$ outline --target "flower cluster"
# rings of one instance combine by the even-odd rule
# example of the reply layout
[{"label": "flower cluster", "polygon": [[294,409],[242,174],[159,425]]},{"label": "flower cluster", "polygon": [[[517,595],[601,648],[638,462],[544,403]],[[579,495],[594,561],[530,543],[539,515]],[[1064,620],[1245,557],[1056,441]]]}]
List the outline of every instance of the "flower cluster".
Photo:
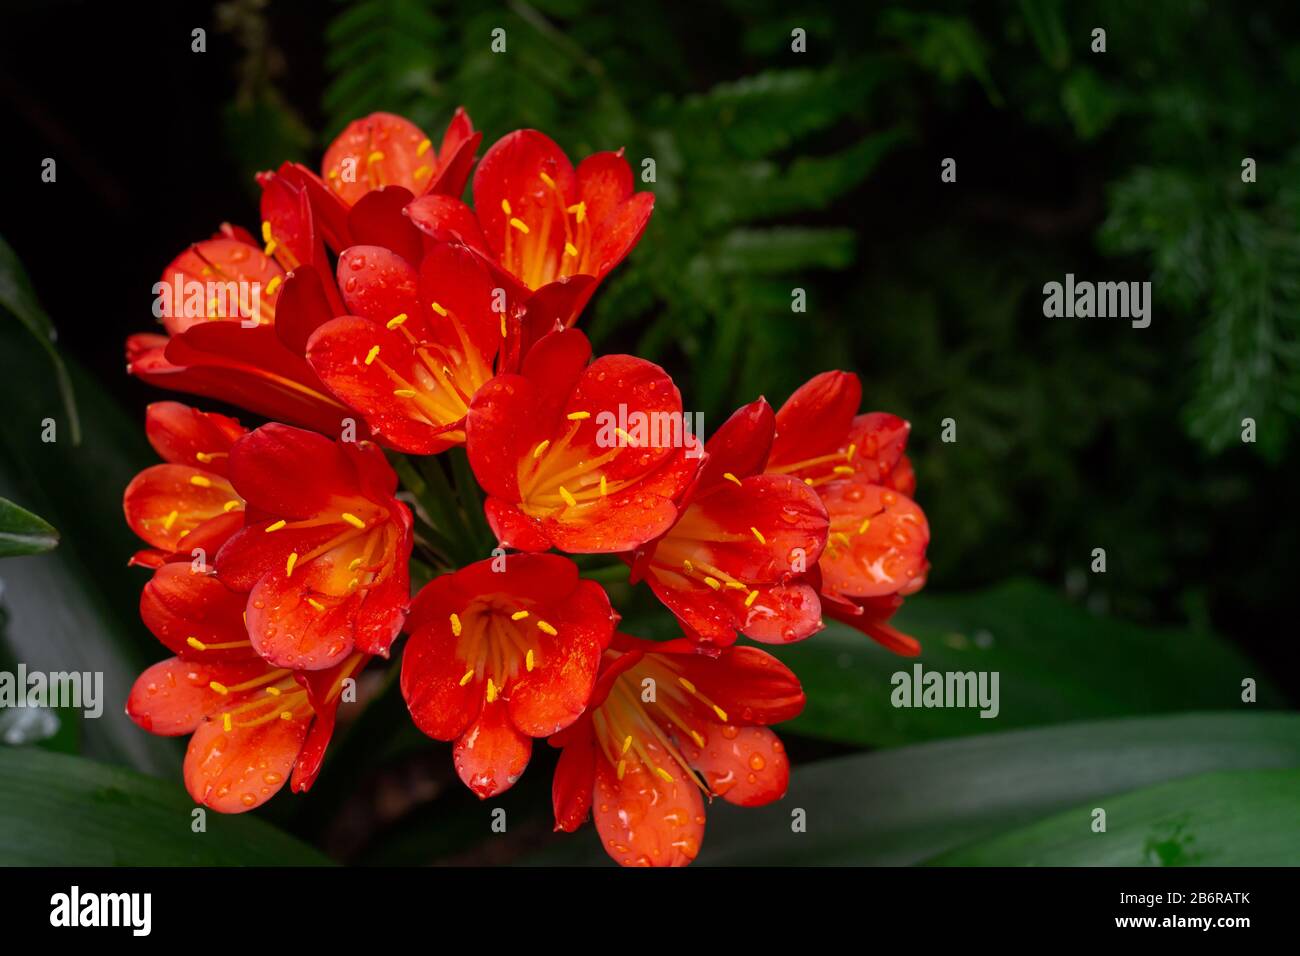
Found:
[{"label": "flower cluster", "polygon": [[[622,151],[595,154],[574,167],[557,145],[533,129],[507,134],[474,163],[481,138],[462,109],[436,148],[414,124],[380,113],[352,123],[325,152],[321,174],[291,162],[261,176],[261,238],[231,224],[187,249],[166,267],[158,289],[177,292],[159,312],[165,334],[135,334],[126,342],[130,374],[156,385],[222,401],[272,420],[251,430],[225,415],[164,401],[148,407],[145,432],[164,463],[143,470],[124,492],[125,519],[146,545],[131,561],[153,571],[140,599],[143,622],[174,655],[146,670],[134,685],[126,711],[146,731],[190,737],[184,779],[194,800],[225,813],[258,807],[285,784],[304,792],[318,775],[339,707],[372,657],[386,658],[405,632],[399,687],[416,725],[431,738],[451,742],[455,772],[483,799],[502,793],[525,771],[536,739],[561,749],[552,789],[556,827],[571,832],[592,815],[606,851],[621,864],[682,865],[698,854],[708,798],[752,807],[784,795],[789,761],[769,725],[797,716],[805,699],[796,675],[768,652],[737,639],[777,645],[810,638],[831,616],[904,655],[920,648],[888,623],[905,596],[924,585],[928,531],[905,450],[909,424],[888,413],[862,413],[858,377],[838,370],[813,377],[776,412],[761,398],[739,409],[704,443],[688,428],[679,390],[664,369],[632,355],[595,356],[576,323],[597,286],[637,243],[651,216],[653,195],[637,191]],[[500,548],[477,563],[451,567],[421,550],[441,520],[400,490],[395,463],[460,447],[484,496],[481,507]],[[609,554],[633,583],[644,582],[676,621],[679,636],[658,642],[623,633],[607,592],[567,555]],[[411,598],[412,554],[434,566],[435,576]],[[472,206],[460,201],[472,171]]]}]

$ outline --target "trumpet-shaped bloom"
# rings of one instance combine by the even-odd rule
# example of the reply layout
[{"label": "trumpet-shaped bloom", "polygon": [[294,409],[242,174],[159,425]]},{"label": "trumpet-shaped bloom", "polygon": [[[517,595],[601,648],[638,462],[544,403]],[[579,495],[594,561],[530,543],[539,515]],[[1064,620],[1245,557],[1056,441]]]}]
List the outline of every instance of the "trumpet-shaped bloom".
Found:
[{"label": "trumpet-shaped bloom", "polygon": [[[635,192],[631,168],[620,151],[593,154],[575,168],[558,145],[539,131],[524,129],[505,136],[487,151],[475,172],[473,184],[474,210],[449,196],[427,196],[414,202],[408,210],[413,223],[432,238],[457,240],[470,246],[495,266],[503,280],[517,287],[523,298],[540,293],[547,322],[554,315],[564,327],[572,324],[600,282],[640,240],[653,208],[653,193]],[[550,329],[541,321],[526,342]]]},{"label": "trumpet-shaped bloom", "polygon": [[604,356],[589,364],[590,344],[580,331],[570,330],[548,334],[528,352],[519,374],[498,375],[477,391],[466,419],[468,457],[477,479],[490,496],[484,507],[489,521],[502,545],[536,552],[553,546],[568,552],[617,552],[630,550],[666,532],[678,517],[677,501],[696,472],[700,455],[699,441],[684,428],[680,395],[667,373],[652,363],[627,355]]},{"label": "trumpet-shaped bloom", "polygon": [[184,783],[195,801],[220,812],[235,813],[258,807],[289,781],[295,793],[309,789],[318,774],[333,729],[344,680],[360,672],[368,658],[356,652],[328,670],[310,673],[292,671],[266,663],[254,651],[241,622],[244,601],[209,574],[196,573],[187,565],[177,563],[160,566],[141,598],[143,621],[176,655],[147,668],[133,685],[126,712],[142,729],[164,736],[191,735],[184,763]]},{"label": "trumpet-shaped bloom", "polygon": [[823,627],[817,591],[801,580],[823,554],[828,532],[828,514],[816,491],[793,476],[762,473],[773,439],[774,420],[771,408],[761,399],[737,411],[706,444],[707,460],[675,525],[662,537],[645,546],[633,559],[633,577],[644,578],[693,639],[722,647],[734,642],[737,631],[759,641],[781,643],[804,639]]},{"label": "trumpet-shaped bloom", "polygon": [[898,653],[919,654],[919,644],[886,624],[899,603],[889,599],[919,591],[928,570],[925,554],[929,539],[928,524],[921,509],[911,498],[916,479],[904,452],[910,425],[898,417],[883,413],[858,414],[862,388],[855,374],[829,371],[813,378],[793,394],[776,416],[776,435],[767,467],[768,472],[796,476],[818,492],[830,516],[829,542],[818,566],[826,612],[857,627]]},{"label": "trumpet-shaped bloom", "polygon": [[498,299],[496,283],[482,261],[462,246],[438,243],[415,268],[391,250],[378,246],[355,246],[343,252],[338,265],[339,282],[350,314],[325,322],[312,335],[307,346],[308,361],[333,394],[364,416],[376,439],[395,449],[420,454],[433,454],[465,441],[465,418],[471,401],[507,356],[509,333],[518,321]]},{"label": "trumpet-shaped bloom", "polygon": [[396,477],[377,445],[330,440],[313,433],[272,422],[250,433],[231,447],[229,481],[247,504],[244,526],[223,545],[216,558],[217,575],[230,589],[246,593],[247,628],[255,651],[276,667],[318,671],[336,665],[355,651],[385,656],[400,630],[409,596],[409,561],[413,545],[411,511],[394,497]]},{"label": "trumpet-shaped bloom", "polygon": [[244,504],[227,478],[227,462],[231,445],[247,431],[235,419],[214,413],[206,413],[176,402],[153,403],[146,409],[146,436],[165,463],[146,468],[131,481],[123,495],[123,507],[128,526],[151,547],[136,553],[131,563],[154,567],[170,560],[187,560],[195,547],[212,555],[242,523]]},{"label": "trumpet-shaped bloom", "polygon": [[587,707],[603,649],[608,645],[617,617],[600,585],[580,578],[573,562],[557,555],[516,555],[482,561],[432,580],[413,601],[408,628],[410,636],[402,662],[401,690],[418,728],[437,740],[455,741],[453,756],[459,777],[481,798],[493,797],[513,785],[529,762],[533,738],[548,736],[570,725]]},{"label": "trumpet-shaped bloom", "polygon": [[624,866],[682,866],[697,856],[704,834],[706,797],[717,796],[739,806],[760,806],[785,795],[790,767],[781,742],[767,725],[795,717],[802,709],[805,696],[794,674],[774,657],[755,647],[731,647],[711,657],[617,634],[605,655],[592,703],[582,719],[550,741],[563,749],[554,777],[553,803],[557,829],[574,832],[592,812],[605,851]]}]

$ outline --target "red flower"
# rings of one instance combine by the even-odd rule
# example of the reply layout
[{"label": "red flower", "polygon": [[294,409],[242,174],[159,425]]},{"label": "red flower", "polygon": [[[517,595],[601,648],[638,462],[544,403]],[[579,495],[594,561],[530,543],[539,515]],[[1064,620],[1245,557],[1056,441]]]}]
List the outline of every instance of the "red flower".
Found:
[{"label": "red flower", "polygon": [[[294,240],[269,240],[264,251],[245,230],[227,226],[213,238],[194,244],[168,266],[156,288],[160,317],[168,335],[142,333],[127,337],[128,373],[159,387],[216,398],[262,414],[337,434],[347,409],[329,394],[303,357],[303,313],[315,322],[320,316],[301,305],[304,294],[289,295],[286,270],[297,266],[304,275],[293,279],[302,286],[312,280],[312,291],[328,304],[338,299],[338,293],[327,294],[310,263],[324,260],[318,246],[306,197],[293,204],[272,200],[279,218],[292,218],[293,226],[283,228]],[[326,318],[341,312],[341,303],[336,310],[327,304]],[[291,316],[277,315],[287,303]],[[268,222],[264,232],[273,234]]]},{"label": "red flower", "polygon": [[[436,239],[457,239],[477,251],[496,267],[504,280],[517,288],[522,299],[535,292],[544,302],[547,321],[554,314],[564,326],[572,324],[601,280],[636,246],[651,214],[654,198],[652,192],[635,193],[631,168],[620,152],[600,152],[582,161],[576,171],[565,154],[551,139],[536,130],[524,129],[505,136],[487,151],[474,174],[474,210],[451,196],[427,196],[413,203],[408,211],[414,225]],[[540,322],[526,341],[549,330]]]},{"label": "red flower", "polygon": [[195,547],[212,555],[242,523],[244,504],[227,479],[227,460],[231,445],[246,431],[235,419],[213,413],[206,413],[176,402],[159,402],[146,408],[146,436],[166,463],[146,468],[131,481],[122,497],[126,521],[133,531],[152,547],[133,555],[132,563],[156,568],[168,560],[187,560]]},{"label": "red flower", "polygon": [[483,384],[491,379],[507,351],[507,332],[516,320],[496,308],[495,282],[482,261],[462,246],[437,243],[415,269],[397,254],[378,246],[355,246],[345,251],[338,262],[339,280],[350,315],[332,319],[318,328],[307,343],[308,361],[336,397],[363,414],[374,435],[390,447],[411,453],[432,454],[465,441],[464,421],[470,402]]},{"label": "red flower", "polygon": [[411,511],[394,497],[396,476],[374,443],[335,442],[313,433],[272,422],[252,432],[233,445],[229,461],[229,480],[247,504],[244,527],[233,535],[216,555],[218,578],[233,590],[247,593],[247,628],[255,651],[275,666],[318,671],[338,664],[355,650],[385,656],[400,630],[409,593],[409,561],[413,544]]},{"label": "red flower", "polygon": [[858,628],[898,653],[916,655],[920,644],[885,623],[906,596],[924,585],[928,565],[925,554],[930,532],[923,512],[910,497],[916,486],[911,465],[903,453],[911,425],[896,416],[883,413],[857,414],[862,390],[857,376],[839,371],[820,374],[796,391],[776,415],[776,437],[766,471],[796,476],[817,490],[830,516],[830,538],[818,566],[825,613]]},{"label": "red flower", "polygon": [[780,740],[765,726],[794,717],[802,710],[805,696],[794,674],[779,661],[756,647],[732,647],[711,658],[618,634],[606,654],[591,706],[582,719],[550,741],[563,749],[554,777],[553,802],[557,829],[574,832],[594,809],[595,824],[607,853],[622,865],[682,866],[697,856],[704,833],[704,796],[718,796],[738,806],[759,806],[781,798],[788,787],[789,765]]},{"label": "red flower", "polygon": [[815,589],[797,579],[816,564],[827,542],[828,514],[814,490],[792,476],[762,473],[773,440],[774,418],[768,403],[761,399],[737,411],[706,444],[707,459],[679,519],[667,533],[637,553],[633,561],[633,580],[643,577],[694,640],[724,646],[734,642],[737,630],[760,642],[783,643],[804,639],[822,628],[821,607]]},{"label": "red flower", "polygon": [[168,564],[159,568],[142,595],[141,608],[145,624],[177,655],[149,667],[135,682],[127,703],[127,714],[146,731],[165,736],[192,734],[184,762],[184,782],[194,800],[223,813],[241,812],[257,807],[274,795],[289,779],[294,792],[309,790],[318,773],[333,729],[344,679],[359,673],[369,658],[357,652],[328,670],[309,673],[274,667],[257,656],[242,626],[243,597],[227,590],[214,576],[194,573],[185,564]]},{"label": "red flower", "polygon": [[417,126],[404,118],[390,113],[377,112],[349,124],[330,145],[323,156],[322,173],[329,193],[351,207],[373,190],[392,185],[404,187],[417,196],[428,193],[459,197],[464,190],[482,134],[474,131],[469,116],[463,108],[457,108],[435,154],[431,142]]},{"label": "red flower", "polygon": [[481,486],[490,494],[484,510],[501,544],[536,552],[553,546],[568,552],[616,552],[630,550],[666,532],[678,517],[677,501],[697,469],[700,443],[684,429],[680,393],[659,366],[628,355],[603,356],[589,365],[590,344],[579,330],[550,333],[528,352],[520,373],[499,375],[477,391],[466,421],[468,457]]},{"label": "red flower", "polygon": [[[479,562],[433,580],[414,598],[408,629],[410,636],[402,662],[401,689],[415,723],[431,738],[455,742],[453,757],[459,777],[482,799],[497,795],[512,786],[528,764],[534,737],[546,737],[571,724],[586,708],[600,660],[617,619],[601,586],[580,578],[573,562],[557,555],[516,555]],[[503,571],[492,570],[497,560],[506,562]]]}]

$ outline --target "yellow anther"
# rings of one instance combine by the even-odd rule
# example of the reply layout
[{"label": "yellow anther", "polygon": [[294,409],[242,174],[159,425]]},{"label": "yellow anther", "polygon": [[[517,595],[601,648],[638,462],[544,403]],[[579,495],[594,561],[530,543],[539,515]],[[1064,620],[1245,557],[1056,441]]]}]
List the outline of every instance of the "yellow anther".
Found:
[{"label": "yellow anther", "polygon": [[846,475],[855,473],[855,468],[845,465],[843,466],[837,466],[832,470],[836,474]]},{"label": "yellow anther", "polygon": [[520,232],[526,235],[530,230],[526,223],[515,217],[509,219],[509,225]]},{"label": "yellow anther", "polygon": [[715,704],[711,706],[714,712],[721,720],[725,722],[729,720],[727,713],[722,708]]},{"label": "yellow anther", "polygon": [[462,624],[460,619],[457,614],[452,613],[449,618],[452,631],[454,636],[460,636],[462,632]]},{"label": "yellow anther", "polygon": [[573,495],[562,485],[559,488],[559,494],[567,506],[571,507],[575,506],[577,502]]},{"label": "yellow anther", "polygon": [[538,629],[551,636],[556,636],[558,632],[551,624],[543,620],[539,620],[535,623]]},{"label": "yellow anther", "polygon": [[638,447],[632,437],[625,429],[616,426],[614,430],[617,436],[627,445],[633,447]]},{"label": "yellow anther", "polygon": [[751,590],[747,596],[744,603],[746,607],[752,607],[759,594],[758,590]]},{"label": "yellow anther", "polygon": [[694,694],[697,692],[696,687],[690,680],[683,676],[678,679],[680,684],[690,693]]},{"label": "yellow anther", "polygon": [[848,448],[846,455],[846,461],[852,461],[856,453],[857,447],[855,443],[851,443]]},{"label": "yellow anther", "polygon": [[283,518],[267,526],[264,530],[268,533],[280,530],[285,527],[287,523]]},{"label": "yellow anther", "polygon": [[540,442],[534,449],[532,457],[535,459],[540,458],[550,444],[549,439]]},{"label": "yellow anther", "polygon": [[716,591],[721,588],[720,582],[716,579],[710,576],[707,576],[703,579],[707,586]]},{"label": "yellow anther", "polygon": [[626,770],[626,760],[620,759],[616,769],[617,779],[621,781],[624,778]]},{"label": "yellow anther", "polygon": [[386,322],[386,328],[393,330],[397,328],[405,322],[408,317],[406,313],[401,313]]},{"label": "yellow anther", "polygon": [[186,643],[191,647],[197,650],[202,651],[206,649],[206,645],[201,641],[195,637],[192,636],[187,638]]},{"label": "yellow anther", "polygon": [[341,514],[342,520],[359,529],[364,529],[366,526],[365,522],[356,516],[347,512]]},{"label": "yellow anther", "polygon": [[505,314],[502,312],[500,319],[500,331],[502,338],[507,338],[507,326]]},{"label": "yellow anther", "polygon": [[526,651],[525,661],[526,671],[530,672],[534,669],[535,665],[534,651],[530,649]]},{"label": "yellow anther", "polygon": [[682,566],[684,572],[688,574],[693,573],[694,569],[694,565],[689,559],[685,559]]},{"label": "yellow anther", "polygon": [[209,687],[218,694],[225,695],[229,694],[229,688],[225,685],[216,681],[210,681]]},{"label": "yellow anther", "polygon": [[367,163],[372,164],[381,161],[385,158],[385,154],[382,151],[376,150],[370,153],[367,158]]},{"label": "yellow anther", "polygon": [[586,215],[586,207],[585,202],[581,202],[567,207],[566,212],[576,215],[576,220],[579,224],[585,221]]},{"label": "yellow anther", "polygon": [[354,571],[361,565],[362,561],[360,557],[355,558],[349,563],[348,568],[349,571]]},{"label": "yellow anther", "polygon": [[169,531],[175,523],[178,517],[178,511],[172,510],[166,517],[163,522],[164,529]]},{"label": "yellow anther", "polygon": [[805,478],[804,483],[809,486],[813,486],[813,480],[810,478]]},{"label": "yellow anther", "polygon": [[747,590],[747,585],[744,584],[738,581],[733,581],[726,582],[726,588],[736,590]]},{"label": "yellow anther", "polygon": [[511,616],[511,621],[518,621],[529,617],[529,612],[526,610],[521,610],[513,613]]},{"label": "yellow anther", "polygon": [[543,171],[538,174],[539,176],[546,185],[551,188],[556,188],[556,184],[552,177]]},{"label": "yellow anther", "polygon": [[318,612],[323,612],[325,609],[324,605],[312,598],[308,598],[307,603]]},{"label": "yellow anther", "polygon": [[285,711],[281,711],[279,715],[281,719],[286,720],[292,719],[292,713],[287,710]]},{"label": "yellow anther", "polygon": [[512,209],[511,205],[508,200],[503,198],[501,201],[501,208],[503,212],[509,217],[512,213]]},{"label": "yellow anther", "polygon": [[359,578],[353,577],[349,582],[347,588],[350,591],[355,590],[359,585]]},{"label": "yellow anther", "polygon": [[627,735],[624,739],[621,752],[622,754],[626,754],[630,748],[633,742],[633,738],[631,735]]},{"label": "yellow anther", "polygon": [[423,165],[414,170],[414,179],[418,181],[430,174],[432,168],[427,165]]},{"label": "yellow anther", "polygon": [[417,148],[417,157],[421,156],[431,148],[431,140],[425,137],[419,144]]},{"label": "yellow anther", "polygon": [[704,747],[706,742],[702,735],[697,732],[692,730],[689,734],[691,738],[695,743],[697,747],[702,748]]},{"label": "yellow anther", "polygon": [[738,486],[742,486],[741,480],[731,472],[725,472],[723,476],[725,479],[732,482]]},{"label": "yellow anther", "polygon": [[751,531],[760,544],[764,545],[766,544],[766,540],[763,534],[755,527],[751,526]]},{"label": "yellow anther", "polygon": [[671,783],[674,779],[671,774],[661,767],[655,767],[655,772],[666,781]]},{"label": "yellow anther", "polygon": [[589,419],[592,414],[588,411],[576,411],[567,414],[566,418],[572,421],[576,421]]},{"label": "yellow anther", "polygon": [[276,291],[282,283],[282,277],[277,275],[272,278],[267,284],[265,288],[265,293],[268,295],[274,295]]},{"label": "yellow anther", "polygon": [[497,689],[493,679],[489,677],[487,680],[486,691],[486,699],[489,704],[495,701],[497,697]]},{"label": "yellow anther", "polygon": [[471,668],[462,677],[459,682],[459,686],[465,686],[474,676],[475,670]]},{"label": "yellow anther", "polygon": [[846,547],[851,547],[851,540],[847,534],[843,532],[834,532],[831,536],[834,540]]},{"label": "yellow anther", "polygon": [[608,493],[606,477],[602,474],[600,478],[599,490],[601,495],[604,496]]},{"label": "yellow anther", "polygon": [[261,234],[264,243],[269,243],[273,241],[272,227],[270,221],[264,220],[261,224]]},{"label": "yellow anther", "polygon": [[281,696],[281,692],[279,688],[275,687],[266,687],[266,693],[270,696],[276,697]]},{"label": "yellow anther", "polygon": [[857,534],[862,534],[867,531],[871,523],[871,518],[864,518],[857,530]]},{"label": "yellow anther", "polygon": [[565,242],[565,254],[576,259],[579,253],[577,248],[570,242]]},{"label": "yellow anther", "polygon": [[436,302],[431,302],[431,309],[439,315],[444,317],[448,315],[448,311],[440,303]]},{"label": "yellow anther", "polygon": [[363,363],[368,366],[372,364],[380,352],[380,346],[375,344],[368,352]]},{"label": "yellow anther", "polygon": [[223,506],[223,511],[228,512],[236,508],[240,507],[241,502],[236,499],[230,499]]},{"label": "yellow anther", "polygon": [[190,477],[190,484],[203,488],[211,487],[212,483],[211,480],[204,476],[195,475]]},{"label": "yellow anther", "polygon": [[277,242],[275,240],[271,240],[266,245],[263,251],[264,255],[269,257],[273,255],[278,246]]},{"label": "yellow anther", "polygon": [[232,729],[232,724],[231,715],[228,713],[222,713],[223,725],[224,732],[230,732]]},{"label": "yellow anther", "polygon": [[293,571],[298,559],[298,555],[296,551],[290,554],[286,562],[286,577],[291,577]]},{"label": "yellow anther", "polygon": [[403,388],[404,389],[395,389],[392,394],[396,397],[403,398],[414,398],[417,394],[416,390]]}]

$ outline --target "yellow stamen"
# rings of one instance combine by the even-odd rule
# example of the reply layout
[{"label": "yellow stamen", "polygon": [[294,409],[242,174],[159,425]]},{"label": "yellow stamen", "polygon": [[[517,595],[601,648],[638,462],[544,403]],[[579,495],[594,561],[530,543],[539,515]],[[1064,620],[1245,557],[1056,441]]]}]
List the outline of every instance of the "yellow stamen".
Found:
[{"label": "yellow stamen", "polygon": [[228,713],[222,713],[223,725],[224,732],[230,732],[232,729],[232,724],[231,715]]},{"label": "yellow stamen", "polygon": [[655,767],[655,772],[666,781],[671,783],[674,779],[670,773],[660,767]]},{"label": "yellow stamen", "polygon": [[266,285],[265,292],[268,295],[274,295],[282,282],[282,278],[277,275],[272,278]]},{"label": "yellow stamen", "polygon": [[556,188],[556,184],[552,177],[549,176],[546,172],[542,171],[539,175],[543,182],[550,188]]},{"label": "yellow stamen", "polygon": [[417,157],[421,156],[431,148],[431,139],[425,138],[420,143],[417,148]]},{"label": "yellow stamen", "polygon": [[856,444],[850,444],[847,451],[846,456],[846,461],[852,461],[856,453],[857,448]]},{"label": "yellow stamen", "polygon": [[268,533],[280,530],[285,527],[287,523],[283,518],[267,526],[264,530]]},{"label": "yellow stamen", "polygon": [[280,696],[281,692],[279,688],[273,687],[266,688],[266,693],[271,696],[276,697]]},{"label": "yellow stamen", "polygon": [[696,694],[696,686],[690,680],[685,677],[679,677],[679,682],[689,693]]},{"label": "yellow stamen", "polygon": [[223,504],[223,511],[228,512],[236,508],[240,507],[240,501],[236,499],[231,499]]},{"label": "yellow stamen", "polygon": [[417,182],[430,174],[431,168],[427,165],[423,165],[414,170],[414,177]]},{"label": "yellow stamen", "polygon": [[836,474],[846,475],[855,473],[855,469],[846,465],[844,466],[837,466],[832,470]]},{"label": "yellow stamen", "polygon": [[525,661],[526,671],[531,672],[534,668],[535,665],[534,652],[531,648],[526,653]]},{"label": "yellow stamen", "polygon": [[601,496],[604,496],[608,494],[606,477],[602,474],[600,478],[600,483],[599,487]]},{"label": "yellow stamen", "polygon": [[495,701],[497,697],[497,689],[493,679],[489,677],[487,680],[486,691],[486,699],[489,704]]},{"label": "yellow stamen", "polygon": [[368,352],[363,363],[368,366],[372,365],[374,361],[380,352],[380,346],[374,345]]},{"label": "yellow stamen", "polygon": [[565,242],[565,254],[574,258],[578,258],[578,249],[570,242]]},{"label": "yellow stamen", "polygon": [[205,488],[211,487],[212,481],[205,476],[195,475],[190,477],[190,483],[198,487]]},{"label": "yellow stamen", "polygon": [[462,677],[459,682],[459,686],[465,686],[473,677],[475,673],[475,670],[471,668]]},{"label": "yellow stamen", "polygon": [[349,571],[354,571],[361,565],[362,561],[360,557],[355,558],[349,563],[348,568]]},{"label": "yellow stamen", "polygon": [[763,534],[755,527],[751,526],[751,530],[757,540],[760,544],[764,545],[766,544],[766,540]]},{"label": "yellow stamen", "polygon": [[164,529],[169,531],[171,529],[178,517],[178,511],[172,510],[163,521]]},{"label": "yellow stamen", "polygon": [[342,520],[359,529],[364,529],[366,526],[365,522],[356,516],[347,512],[341,514]]},{"label": "yellow stamen", "polygon": [[751,590],[747,596],[744,603],[746,607],[751,607],[760,593],[756,590]]},{"label": "yellow stamen", "polygon": [[453,613],[449,617],[453,635],[459,637],[462,632],[462,624],[460,619],[457,614]]},{"label": "yellow stamen", "polygon": [[261,225],[261,233],[264,244],[272,242],[272,231],[271,222],[264,220]]},{"label": "yellow stamen", "polygon": [[448,316],[448,311],[436,301],[431,303],[431,309],[441,316]]},{"label": "yellow stamen", "polygon": [[225,695],[229,694],[229,690],[227,686],[217,681],[211,681],[208,686],[218,694]]},{"label": "yellow stamen", "polygon": [[512,213],[512,209],[511,205],[508,200],[503,198],[501,201],[501,208],[504,213],[509,217]]},{"label": "yellow stamen", "polygon": [[720,582],[716,579],[710,576],[706,576],[703,581],[712,589],[716,591],[721,588]]},{"label": "yellow stamen", "polygon": [[722,708],[715,704],[711,706],[715,713],[721,720],[725,722],[729,720],[727,713]]},{"label": "yellow stamen", "polygon": [[367,158],[368,165],[381,161],[385,158],[385,154],[382,151],[376,150],[370,153]]},{"label": "yellow stamen", "polygon": [[411,398],[415,397],[417,393],[415,390],[402,388],[404,389],[395,389],[392,394],[396,397],[405,398]]},{"label": "yellow stamen", "polygon": [[732,473],[726,472],[723,477],[727,480],[732,482],[738,486],[742,486],[742,483],[740,479]]},{"label": "yellow stamen", "polygon": [[529,228],[525,222],[513,216],[509,221],[509,225],[520,232],[526,235],[530,232]]},{"label": "yellow stamen", "polygon": [[312,598],[308,598],[307,603],[312,607],[319,612],[325,611],[324,605]]},{"label": "yellow stamen", "polygon": [[286,577],[291,577],[293,571],[298,559],[298,555],[296,551],[290,554],[286,563]]},{"label": "yellow stamen", "polygon": [[386,323],[386,327],[390,330],[396,329],[398,327],[407,320],[408,317],[406,313],[400,313],[392,318]]},{"label": "yellow stamen", "polygon": [[858,534],[862,534],[866,532],[869,527],[871,523],[871,518],[864,518],[862,522],[859,526],[857,532]]},{"label": "yellow stamen", "polygon": [[558,632],[551,624],[543,620],[539,620],[535,623],[538,629],[551,636],[556,636]]},{"label": "yellow stamen", "polygon": [[572,507],[577,504],[576,500],[572,494],[562,485],[559,488],[559,494],[565,502],[567,506]]},{"label": "yellow stamen", "polygon": [[623,742],[621,753],[626,754],[633,742],[633,738],[631,735],[627,735]]},{"label": "yellow stamen", "polygon": [[585,420],[591,418],[591,413],[588,411],[576,411],[567,414],[567,419],[572,421]]},{"label": "yellow stamen", "polygon": [[512,621],[517,621],[529,617],[529,612],[525,610],[521,610],[513,613],[511,616]]},{"label": "yellow stamen", "polygon": [[535,459],[540,458],[550,444],[549,438],[548,440],[544,440],[537,445],[533,453],[533,458]]},{"label": "yellow stamen", "polygon": [[290,720],[293,716],[291,712],[286,710],[287,711],[282,711],[279,715],[281,719],[286,720]]},{"label": "yellow stamen", "polygon": [[206,650],[206,644],[195,637],[192,636],[187,638],[186,644],[200,651]]},{"label": "yellow stamen", "polygon": [[621,781],[624,778],[626,769],[626,760],[621,759],[618,764],[616,770],[617,779]]},{"label": "yellow stamen", "polygon": [[586,207],[585,202],[581,202],[567,207],[566,212],[576,215],[576,220],[579,224],[585,221],[586,215]]}]

